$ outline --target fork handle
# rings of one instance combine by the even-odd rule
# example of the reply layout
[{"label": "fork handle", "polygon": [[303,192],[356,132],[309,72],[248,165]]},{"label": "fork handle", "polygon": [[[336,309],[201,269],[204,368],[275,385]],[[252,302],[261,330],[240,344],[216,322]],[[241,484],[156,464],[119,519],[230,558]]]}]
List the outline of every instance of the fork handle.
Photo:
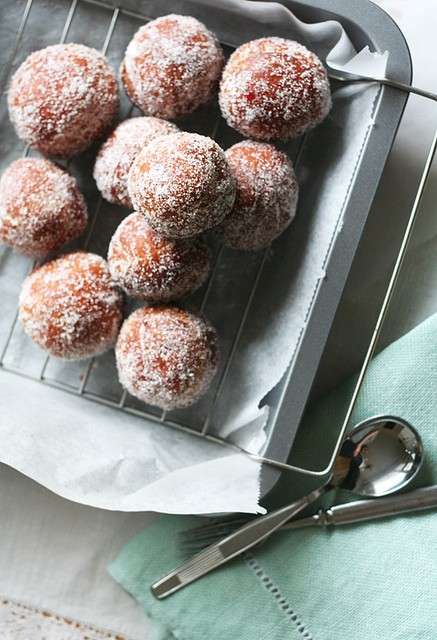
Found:
[{"label": "fork handle", "polygon": [[285,523],[314,502],[322,495],[331,488],[330,485],[324,485],[285,507],[280,508],[243,526],[222,540],[218,545],[228,560],[246,551],[265,540],[278,529],[282,527]]},{"label": "fork handle", "polygon": [[156,582],[150,587],[154,596],[161,599],[179,590],[253,547],[266,539],[290,519],[316,500],[327,491],[333,487],[328,483],[310,493],[306,496],[286,506],[276,510],[264,516],[260,516],[253,521],[243,526],[216,544],[210,545],[185,563]]}]

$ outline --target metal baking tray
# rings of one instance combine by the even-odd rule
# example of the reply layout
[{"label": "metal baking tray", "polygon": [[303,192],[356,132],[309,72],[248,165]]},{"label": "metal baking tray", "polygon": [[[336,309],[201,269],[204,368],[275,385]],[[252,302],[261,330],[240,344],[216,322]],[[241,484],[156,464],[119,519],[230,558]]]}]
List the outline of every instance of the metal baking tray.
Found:
[{"label": "metal baking tray", "polygon": [[[236,297],[231,323],[228,316],[219,320],[224,357],[215,387],[207,398],[192,409],[167,414],[129,397],[118,384],[112,352],[85,363],[61,363],[47,357],[24,337],[17,322],[16,307],[19,284],[32,265],[28,260],[3,247],[0,251],[0,286],[3,302],[0,320],[0,365],[4,374],[16,373],[129,413],[207,437],[211,413],[223,389],[252,307],[260,293],[260,279],[265,260],[261,254],[233,255],[237,268],[244,268],[245,278]],[[308,398],[343,289],[367,219],[371,204],[407,100],[406,95],[390,88],[381,88],[374,112],[374,121],[345,206],[341,233],[337,234],[329,255],[325,275],[318,288],[308,315],[308,319],[288,371],[266,400],[271,408],[264,456],[284,463],[287,459]],[[116,3],[91,0],[29,0],[21,3],[4,2],[5,13],[2,57],[0,131],[2,147],[1,169],[18,156],[28,152],[14,134],[8,119],[4,92],[10,75],[31,51],[61,41],[76,41],[105,50],[113,66],[117,67],[129,40],[145,19],[179,9],[184,4],[184,13],[189,13],[189,2],[182,3],[171,0],[159,2],[126,0]],[[391,18],[369,1],[331,0],[283,0],[299,19],[308,22],[335,19],[343,24],[357,49],[367,45],[378,51],[389,50],[388,76],[407,83],[411,80],[411,62],[405,39]],[[90,177],[94,150],[81,156],[81,185],[93,216],[84,242],[88,249],[105,255],[109,239],[121,220],[119,209],[101,200],[91,179],[83,179],[85,167]],[[218,116],[202,110],[180,123],[181,128],[216,136],[217,141],[227,147],[239,138],[229,130],[219,132]],[[265,465],[262,480],[262,496],[266,495],[279,477],[280,470]],[[186,302],[190,307],[203,310],[211,288],[207,286]],[[223,253],[216,244],[214,275],[219,272]],[[122,116],[135,112],[126,97],[122,95]],[[289,145],[288,153],[294,157],[302,143]],[[8,5],[15,8],[8,23]],[[22,12],[19,20],[15,18],[20,3]],[[208,25],[208,15],[197,16]],[[45,13],[48,21],[40,20]],[[75,161],[70,168],[75,171]]]}]

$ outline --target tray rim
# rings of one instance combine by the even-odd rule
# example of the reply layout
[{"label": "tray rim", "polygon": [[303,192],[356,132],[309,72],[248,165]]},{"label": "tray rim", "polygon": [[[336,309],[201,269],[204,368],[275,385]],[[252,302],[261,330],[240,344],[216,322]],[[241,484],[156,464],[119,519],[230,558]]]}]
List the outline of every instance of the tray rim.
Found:
[{"label": "tray rim", "polygon": [[[269,433],[268,441],[262,453],[265,457],[284,462],[289,458],[298,428],[305,410],[321,357],[356,253],[358,249],[367,219],[409,96],[387,87],[381,87],[377,97],[374,114],[376,127],[372,127],[344,211],[342,232],[337,238],[326,267],[326,279],[319,289],[311,309],[309,320],[296,351],[297,356],[290,373],[290,366],[287,372],[289,378],[285,385],[284,396]],[[377,50],[389,49],[391,53],[388,60],[387,69],[389,76],[409,84],[412,78],[412,62],[408,45],[402,32],[392,17],[370,0],[360,0],[360,4],[347,0],[282,0],[283,4],[295,12],[298,17],[308,20],[308,12],[321,11],[329,18],[353,22]],[[265,465],[262,469],[260,497],[266,499],[282,474],[280,470]],[[292,412],[297,417],[291,428],[287,416]]]}]

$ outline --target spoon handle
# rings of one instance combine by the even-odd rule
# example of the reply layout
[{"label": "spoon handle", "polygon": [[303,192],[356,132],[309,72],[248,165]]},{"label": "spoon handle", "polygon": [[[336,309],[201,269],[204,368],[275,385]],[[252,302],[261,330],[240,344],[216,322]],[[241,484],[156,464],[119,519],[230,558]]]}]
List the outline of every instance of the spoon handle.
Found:
[{"label": "spoon handle", "polygon": [[419,511],[437,507],[437,484],[393,496],[388,496],[377,499],[361,500],[334,506],[326,510],[321,510],[309,517],[292,521],[283,526],[281,530],[297,529],[309,526],[322,526],[350,524]]}]

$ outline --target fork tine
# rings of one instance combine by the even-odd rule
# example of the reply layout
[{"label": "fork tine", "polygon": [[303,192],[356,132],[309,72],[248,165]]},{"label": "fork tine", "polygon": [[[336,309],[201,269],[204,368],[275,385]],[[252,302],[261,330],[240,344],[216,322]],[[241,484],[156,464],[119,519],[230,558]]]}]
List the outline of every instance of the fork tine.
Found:
[{"label": "fork tine", "polygon": [[235,523],[245,522],[250,518],[246,518],[239,516],[235,516],[231,517],[227,517],[222,519],[215,519],[205,523],[189,529],[179,532],[179,535],[183,537],[189,536],[190,537],[204,534],[211,531],[214,532],[221,529],[226,528],[233,527]]},{"label": "fork tine", "polygon": [[251,518],[235,517],[224,520],[220,520],[214,521],[204,525],[200,525],[196,527],[186,530],[179,532],[179,535],[184,538],[192,538],[201,537],[206,534],[219,532],[226,529],[231,529],[235,526],[243,522],[243,523],[247,522]]},{"label": "fork tine", "polygon": [[229,516],[219,519],[215,519],[205,524],[186,530],[178,532],[178,544],[184,554],[195,553],[214,543],[250,521],[252,517],[236,516]]}]

